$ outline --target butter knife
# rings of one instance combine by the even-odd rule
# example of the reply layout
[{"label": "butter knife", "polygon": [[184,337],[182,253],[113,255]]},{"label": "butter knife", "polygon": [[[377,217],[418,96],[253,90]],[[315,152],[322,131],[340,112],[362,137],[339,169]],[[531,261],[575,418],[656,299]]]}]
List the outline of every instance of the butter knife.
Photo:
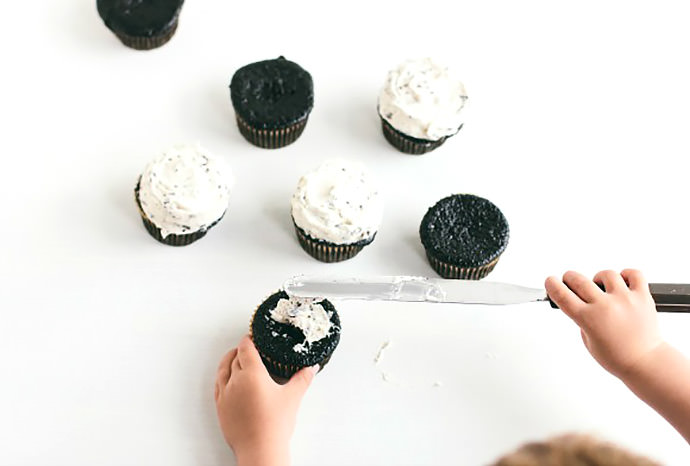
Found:
[{"label": "butter knife", "polygon": [[[487,305],[507,305],[534,302],[549,302],[553,308],[558,307],[550,300],[544,288],[531,288],[513,284],[487,281],[455,280],[414,276],[381,276],[365,278],[336,278],[300,275],[289,279],[283,284],[283,288],[290,296],[309,298],[323,297],[337,299],[380,300],[414,302],[476,304]],[[658,312],[690,312],[690,284],[674,284],[652,283],[649,287]]]}]

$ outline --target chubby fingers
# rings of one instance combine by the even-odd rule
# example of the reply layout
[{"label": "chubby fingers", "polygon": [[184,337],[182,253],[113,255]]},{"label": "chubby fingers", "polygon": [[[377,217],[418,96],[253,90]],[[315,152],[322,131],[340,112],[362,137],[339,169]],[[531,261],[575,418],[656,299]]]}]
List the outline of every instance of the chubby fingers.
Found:
[{"label": "chubby fingers", "polygon": [[613,293],[623,291],[629,289],[622,275],[612,270],[605,270],[599,272],[594,276],[593,281],[599,284],[603,284],[604,287],[607,293]]},{"label": "chubby fingers", "polygon": [[237,357],[239,365],[242,369],[250,369],[258,367],[264,367],[260,356],[254,344],[249,335],[245,335],[240,342],[238,346],[238,357]]},{"label": "chubby fingers", "polygon": [[583,301],[587,303],[590,303],[601,297],[603,293],[593,281],[581,274],[573,271],[568,271],[563,276],[563,283],[569,288]]},{"label": "chubby fingers", "polygon": [[555,304],[567,315],[572,319],[577,321],[577,318],[581,309],[586,303],[581,300],[577,295],[560,280],[553,276],[549,276],[545,282],[545,287],[548,295]]},{"label": "chubby fingers", "polygon": [[620,274],[623,279],[627,282],[629,288],[634,291],[641,291],[646,292],[649,290],[649,286],[645,278],[642,273],[638,270],[634,269],[624,269]]}]

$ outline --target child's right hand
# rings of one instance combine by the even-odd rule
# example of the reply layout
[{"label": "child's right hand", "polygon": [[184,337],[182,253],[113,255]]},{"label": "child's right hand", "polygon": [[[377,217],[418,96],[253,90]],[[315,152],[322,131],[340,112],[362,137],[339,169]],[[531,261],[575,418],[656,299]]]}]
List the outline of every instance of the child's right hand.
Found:
[{"label": "child's right hand", "polygon": [[[610,270],[603,271],[596,274],[593,281],[578,273],[570,271],[564,274],[562,281],[554,277],[547,278],[545,285],[549,297],[580,327],[584,344],[595,359],[608,371],[619,378],[623,378],[663,343],[658,327],[655,305],[650,293],[647,282],[640,271],[627,269],[619,274]],[[602,291],[595,283],[602,283],[607,291]]]}]

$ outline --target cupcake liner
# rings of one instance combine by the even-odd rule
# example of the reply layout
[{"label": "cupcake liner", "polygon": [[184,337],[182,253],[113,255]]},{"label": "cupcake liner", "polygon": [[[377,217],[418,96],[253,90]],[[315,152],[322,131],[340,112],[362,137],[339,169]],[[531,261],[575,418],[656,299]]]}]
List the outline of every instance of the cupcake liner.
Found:
[{"label": "cupcake liner", "polygon": [[174,246],[186,246],[205,236],[210,228],[217,224],[222,219],[224,215],[210,225],[205,229],[186,234],[170,234],[164,237],[163,236],[160,228],[159,228],[148,218],[144,212],[139,199],[139,183],[138,181],[134,191],[135,193],[135,200],[144,225],[149,234],[158,241],[164,244]]},{"label": "cupcake liner", "polygon": [[[301,366],[297,365],[280,363],[272,359],[268,356],[255,344],[261,358],[268,371],[273,376],[283,380],[277,380],[282,383],[287,382],[295,373],[307,366]],[[321,372],[326,364],[331,360],[333,350],[317,363],[319,366],[319,372]],[[250,320],[249,331],[249,335],[254,343],[253,326],[253,321],[260,306],[257,306]]]},{"label": "cupcake liner", "polygon": [[442,277],[448,279],[460,279],[479,280],[487,276],[494,268],[499,260],[500,256],[488,263],[488,264],[477,267],[461,267],[436,259],[427,252],[427,257],[432,268]]},{"label": "cupcake liner", "polygon": [[297,140],[304,130],[307,123],[308,116],[299,121],[291,125],[284,128],[274,129],[259,129],[252,126],[236,114],[238,129],[245,139],[254,145],[262,148],[273,149],[281,148],[290,144]]},{"label": "cupcake liner", "polygon": [[442,145],[448,137],[448,136],[442,138],[436,141],[432,141],[414,138],[406,135],[394,128],[383,118],[381,118],[383,134],[387,141],[397,149],[404,153],[416,155],[420,155],[431,151]]},{"label": "cupcake liner", "polygon": [[342,261],[349,259],[357,255],[363,248],[374,240],[375,234],[370,238],[354,243],[341,245],[321,240],[317,240],[309,235],[302,229],[293,222],[299,243],[304,250],[310,255],[320,261],[330,263]]},{"label": "cupcake liner", "polygon": [[176,31],[178,24],[178,18],[175,19],[171,27],[160,34],[151,37],[137,36],[132,36],[119,32],[115,32],[115,34],[121,41],[124,45],[137,50],[149,50],[157,48],[168,42],[172,37]]}]

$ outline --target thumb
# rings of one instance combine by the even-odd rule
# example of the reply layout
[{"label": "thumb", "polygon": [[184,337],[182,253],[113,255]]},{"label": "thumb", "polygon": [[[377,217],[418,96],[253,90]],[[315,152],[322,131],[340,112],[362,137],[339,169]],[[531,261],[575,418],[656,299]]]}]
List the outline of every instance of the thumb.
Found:
[{"label": "thumb", "polygon": [[301,398],[310,386],[315,375],[319,369],[319,365],[317,364],[313,366],[303,368],[292,376],[286,385],[286,388],[296,393],[297,393]]}]

